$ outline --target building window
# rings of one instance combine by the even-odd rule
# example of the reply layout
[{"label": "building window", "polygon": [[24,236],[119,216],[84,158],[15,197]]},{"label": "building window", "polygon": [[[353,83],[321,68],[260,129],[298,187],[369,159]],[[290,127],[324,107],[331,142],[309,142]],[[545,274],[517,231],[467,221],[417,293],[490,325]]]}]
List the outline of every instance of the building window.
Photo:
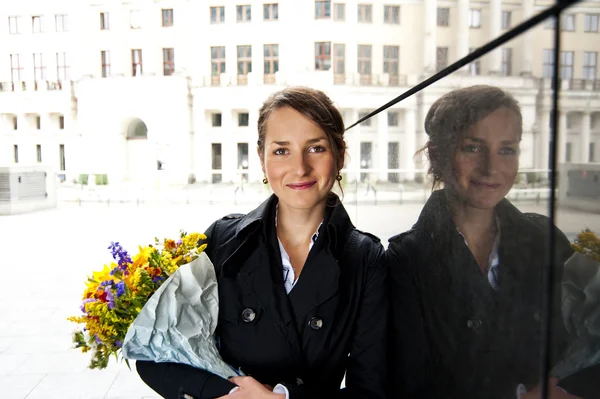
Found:
[{"label": "building window", "polygon": [[212,127],[221,127],[222,125],[222,114],[220,113],[212,113],[211,118]]},{"label": "building window", "polygon": [[479,9],[470,9],[469,12],[469,27],[472,28],[480,28],[481,26],[481,10]]},{"label": "building window", "polygon": [[358,65],[357,65],[360,76],[361,84],[371,84],[371,80],[372,70],[371,68],[372,64],[372,45],[358,45]]},{"label": "building window", "polygon": [[388,126],[393,127],[397,127],[399,124],[399,117],[398,112],[387,111],[387,122]]},{"label": "building window", "polygon": [[345,21],[345,12],[346,8],[344,7],[347,6],[343,3],[334,3],[334,20],[337,21]]},{"label": "building window", "polygon": [[447,67],[448,65],[448,48],[446,47],[437,47],[436,52],[436,70],[439,71]]},{"label": "building window", "polygon": [[573,74],[574,52],[570,51],[561,51],[560,56],[560,75],[561,79],[566,79],[568,80],[573,79]]},{"label": "building window", "polygon": [[279,52],[279,48],[278,44],[264,44],[264,83],[275,83],[275,75],[279,70],[279,61],[278,56]]},{"label": "building window", "polygon": [[237,66],[238,84],[247,84],[247,75],[252,72],[252,56],[251,45],[244,45],[240,46],[237,46]]},{"label": "building window", "polygon": [[40,130],[41,128],[41,118],[38,114],[35,118],[35,122],[36,130]]},{"label": "building window", "polygon": [[164,76],[172,76],[175,70],[174,53],[174,49],[172,48],[163,48],[163,72]]},{"label": "building window", "polygon": [[444,27],[450,26],[449,25],[449,18],[450,10],[451,9],[443,7],[445,8],[437,8],[437,26]]},{"label": "building window", "polygon": [[162,9],[162,27],[172,27],[174,23],[174,16],[173,9]]},{"label": "building window", "polygon": [[275,3],[271,4],[264,4],[263,7],[263,19],[266,21],[274,21],[278,20],[278,3]]},{"label": "building window", "polygon": [[[481,63],[480,58],[477,59],[468,64],[469,70],[469,75],[472,76],[477,76],[481,74]],[[470,48],[469,51],[470,53],[474,52],[477,48]]]},{"label": "building window", "polygon": [[220,82],[220,74],[225,73],[226,71],[225,46],[219,46],[217,47],[211,47],[211,77],[213,85],[218,85]]},{"label": "building window", "polygon": [[552,78],[554,73],[554,50],[552,49],[544,49],[543,52],[543,77],[546,78]]},{"label": "building window", "polygon": [[368,4],[358,4],[358,22],[365,23],[372,23],[372,5]]},{"label": "building window", "polygon": [[597,58],[597,52],[584,52],[583,65],[583,79],[590,80],[596,80]]},{"label": "building window", "polygon": [[141,76],[143,72],[142,57],[142,50],[140,49],[132,49],[131,51],[132,63],[132,76]]},{"label": "building window", "polygon": [[237,22],[250,22],[251,20],[251,6],[249,5],[238,5],[236,6],[237,16]]},{"label": "building window", "polygon": [[384,46],[383,51],[384,62],[383,67],[383,72],[389,75],[390,81],[390,85],[398,85],[399,65],[399,46]]},{"label": "building window", "polygon": [[43,33],[43,17],[41,16],[32,16],[32,33]]},{"label": "building window", "polygon": [[141,15],[140,10],[131,10],[130,13],[130,28],[133,29],[139,29],[141,26]]},{"label": "building window", "polygon": [[568,164],[569,163],[572,161],[572,144],[571,142],[567,142],[566,145],[566,153],[565,160]]},{"label": "building window", "polygon": [[225,10],[224,6],[218,6],[216,7],[210,7],[210,12],[211,24],[225,23]]},{"label": "building window", "polygon": [[584,31],[587,32],[598,32],[599,20],[599,14],[585,14],[585,22]]},{"label": "building window", "polygon": [[[388,169],[399,169],[400,164],[399,163],[400,159],[399,158],[399,142],[388,142]],[[396,183],[400,183],[400,178],[399,173],[395,172],[388,172],[388,182]]]},{"label": "building window", "polygon": [[589,162],[595,162],[595,142],[594,144],[593,142],[589,144],[589,151],[588,156]]},{"label": "building window", "polygon": [[315,71],[325,71],[330,69],[331,65],[331,42],[315,42]]},{"label": "building window", "polygon": [[41,163],[42,161],[42,149],[40,144],[36,145],[36,158],[38,163]]},{"label": "building window", "polygon": [[102,76],[104,78],[109,77],[111,74],[110,51],[101,51],[101,56]]},{"label": "building window", "polygon": [[21,65],[20,60],[20,54],[12,54],[10,55],[11,63],[11,80],[13,84],[13,86],[17,83],[22,81],[22,79],[21,75],[24,69]]},{"label": "building window", "polygon": [[[222,147],[221,143],[212,143],[211,150],[212,170],[215,171],[215,170],[220,171],[222,168]],[[212,183],[219,183],[222,181],[222,177],[221,173],[212,173]]]},{"label": "building window", "polygon": [[19,161],[19,154],[18,145],[15,144],[13,147],[13,159],[14,163],[18,163]]},{"label": "building window", "polygon": [[68,30],[68,16],[64,14],[59,14],[55,15],[55,24],[56,32],[67,32]]},{"label": "building window", "polygon": [[[237,143],[237,152],[238,170],[244,170],[248,169],[249,165],[248,150],[248,143]],[[244,173],[240,176],[243,182],[248,181],[248,173]]]},{"label": "building window", "polygon": [[60,144],[59,147],[59,170],[61,171],[65,171],[66,169],[65,147],[64,145],[65,144]]},{"label": "building window", "polygon": [[243,127],[248,127],[249,125],[249,113],[245,112],[241,113],[238,113],[238,126]]},{"label": "building window", "polygon": [[555,29],[556,25],[556,21],[555,17],[550,17],[544,21],[544,28],[547,29]]},{"label": "building window", "polygon": [[575,14],[562,14],[561,29],[563,31],[574,32],[575,30]]},{"label": "building window", "polygon": [[[370,169],[372,166],[372,148],[373,146],[371,142],[360,142],[360,169]],[[368,177],[368,173],[361,173],[361,178],[360,176],[361,181],[365,181]]]},{"label": "building window", "polygon": [[400,22],[400,6],[396,5],[385,5],[384,8],[384,23],[393,24],[399,24]]},{"label": "building window", "polygon": [[[371,126],[371,118],[368,119],[360,123],[360,126],[363,126],[367,127]],[[359,116],[358,114],[359,119],[361,119],[370,113],[368,112],[359,112]]]},{"label": "building window", "polygon": [[315,0],[315,19],[327,19],[331,17],[331,1],[327,0],[325,1],[321,1],[317,0],[316,2]]},{"label": "building window", "polygon": [[34,79],[37,83],[38,82],[46,80],[46,68],[43,61],[43,55],[40,53],[34,53],[33,55],[34,75]]},{"label": "building window", "polygon": [[20,27],[21,29],[21,17],[17,16],[10,16],[9,19],[9,33],[12,34],[20,34],[21,32]]},{"label": "building window", "polygon": [[69,68],[67,60],[67,53],[56,53],[57,74],[57,78],[58,82],[69,81],[70,79]]},{"label": "building window", "polygon": [[502,55],[501,74],[505,76],[511,76],[512,74],[512,48],[502,48]]},{"label": "building window", "polygon": [[12,123],[13,129],[13,130],[17,130],[18,128],[18,118],[15,116],[13,116],[12,119],[13,125]]},{"label": "building window", "polygon": [[345,44],[334,44],[334,53],[335,57],[334,62],[334,75],[335,83],[345,83]]},{"label": "building window", "polygon": [[109,30],[109,13],[107,12],[101,12],[100,15],[100,30]]},{"label": "building window", "polygon": [[511,11],[502,11],[501,29],[510,29],[511,25],[512,13]]},{"label": "building window", "polygon": [[60,130],[64,130],[64,129],[65,123],[64,125],[65,120],[63,115],[60,115],[58,119],[59,128]]}]

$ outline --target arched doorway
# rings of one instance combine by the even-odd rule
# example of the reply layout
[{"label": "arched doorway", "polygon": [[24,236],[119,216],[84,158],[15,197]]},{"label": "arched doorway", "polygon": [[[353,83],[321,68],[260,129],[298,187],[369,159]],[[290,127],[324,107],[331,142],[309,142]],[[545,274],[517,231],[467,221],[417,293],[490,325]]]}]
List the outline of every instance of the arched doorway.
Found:
[{"label": "arched doorway", "polygon": [[126,147],[125,160],[126,168],[125,179],[140,184],[151,184],[155,177],[157,167],[155,149],[150,140],[148,140],[149,134],[149,130],[146,124],[142,119],[136,117],[132,117],[127,119],[123,122],[122,129]]}]

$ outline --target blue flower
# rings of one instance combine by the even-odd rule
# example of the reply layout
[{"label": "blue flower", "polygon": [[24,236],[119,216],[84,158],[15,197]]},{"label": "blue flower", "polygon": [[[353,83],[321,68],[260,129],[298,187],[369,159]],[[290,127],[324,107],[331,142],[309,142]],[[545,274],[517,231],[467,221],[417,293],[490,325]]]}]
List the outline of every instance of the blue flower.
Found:
[{"label": "blue flower", "polygon": [[164,277],[162,276],[157,276],[153,278],[153,281],[156,283],[164,279]]},{"label": "blue flower", "polygon": [[122,342],[119,340],[115,340],[115,343],[119,348],[122,347]]},{"label": "blue flower", "polygon": [[117,292],[117,297],[119,297],[124,294],[125,290],[125,283],[122,281],[116,284]]}]

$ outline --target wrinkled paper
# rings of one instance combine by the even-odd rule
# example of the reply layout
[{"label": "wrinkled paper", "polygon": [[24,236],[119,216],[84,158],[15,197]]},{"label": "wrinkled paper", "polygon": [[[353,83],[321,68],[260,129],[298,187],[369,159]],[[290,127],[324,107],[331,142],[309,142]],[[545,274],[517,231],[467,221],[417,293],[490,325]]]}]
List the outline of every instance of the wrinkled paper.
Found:
[{"label": "wrinkled paper", "polygon": [[181,363],[205,370],[225,378],[242,374],[223,361],[219,353],[214,335],[217,326],[219,307],[218,289],[216,276],[213,264],[205,253],[201,253],[199,257],[190,263],[180,266],[178,270],[167,279],[149,299],[129,328],[122,347],[123,358],[134,360]]},{"label": "wrinkled paper", "polygon": [[562,313],[564,324],[570,336],[570,343],[561,360],[553,369],[553,375],[563,378],[587,367],[600,363],[600,263],[585,255],[577,252],[565,263],[564,278],[562,285]]}]

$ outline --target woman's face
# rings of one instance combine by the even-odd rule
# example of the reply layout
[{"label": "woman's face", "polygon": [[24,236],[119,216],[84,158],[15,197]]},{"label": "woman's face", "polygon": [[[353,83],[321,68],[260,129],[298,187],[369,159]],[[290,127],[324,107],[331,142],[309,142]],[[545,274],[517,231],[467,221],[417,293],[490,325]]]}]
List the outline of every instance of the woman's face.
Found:
[{"label": "woman's face", "polygon": [[258,154],[261,158],[262,168],[273,190],[282,205],[298,209],[311,209],[325,201],[335,182],[338,165],[327,134],[313,121],[290,107],[283,107],[272,112],[266,123],[266,128],[264,154]]},{"label": "woman's face", "polygon": [[520,128],[518,119],[513,111],[505,107],[501,107],[474,125],[462,140],[458,142],[453,160],[454,181],[450,185],[461,201],[474,208],[485,209],[493,208],[507,195],[515,181],[519,166],[520,142]]}]

